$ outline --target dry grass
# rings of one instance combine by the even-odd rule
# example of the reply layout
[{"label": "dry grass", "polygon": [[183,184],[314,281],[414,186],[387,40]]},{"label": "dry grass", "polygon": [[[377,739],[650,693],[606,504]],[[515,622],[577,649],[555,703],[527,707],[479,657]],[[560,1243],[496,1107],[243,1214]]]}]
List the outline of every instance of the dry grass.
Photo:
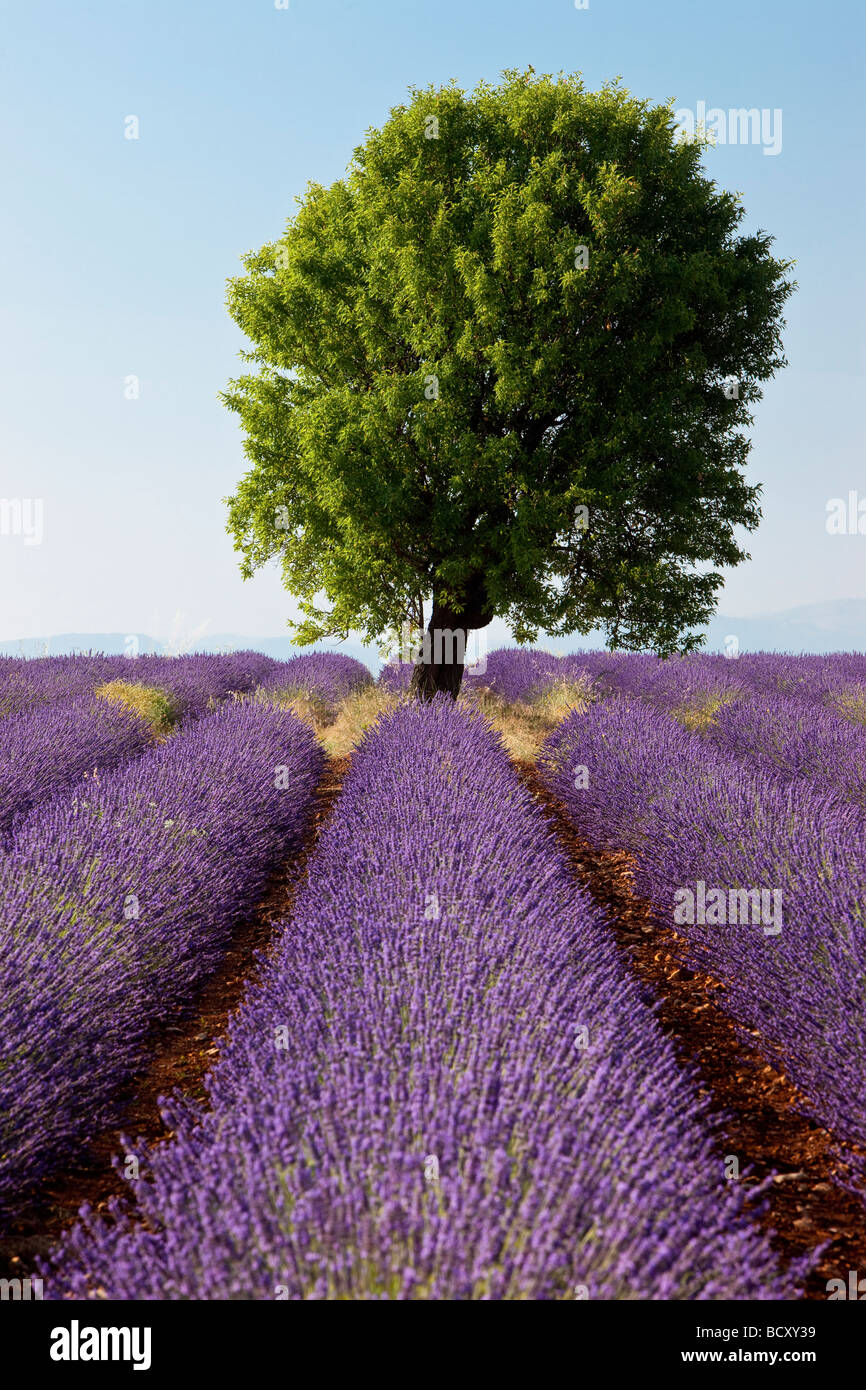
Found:
[{"label": "dry grass", "polygon": [[404,695],[388,691],[376,685],[371,685],[349,695],[336,707],[335,716],[329,724],[317,732],[328,755],[332,757],[344,757],[351,753],[366,731],[387,711],[394,708],[405,699]]},{"label": "dry grass", "polygon": [[737,697],[733,692],[709,692],[693,698],[671,711],[672,716],[689,731],[703,732],[714,723],[719,710]]},{"label": "dry grass", "polygon": [[866,685],[853,685],[838,692],[831,698],[831,702],[843,716],[853,722],[866,725]]},{"label": "dry grass", "polygon": [[337,758],[349,755],[367,730],[385,710],[392,708],[405,696],[390,693],[374,684],[347,695],[335,707],[313,692],[296,688],[279,690],[257,691],[252,698],[291,711],[312,729],[330,757]]},{"label": "dry grass", "polygon": [[267,703],[278,708],[290,710],[318,732],[334,720],[335,712],[325,699],[314,692],[300,688],[287,688],[283,689],[263,691],[257,690],[253,697],[255,701]]},{"label": "dry grass", "polygon": [[507,752],[515,759],[531,762],[535,760],[543,743],[558,723],[573,710],[584,711],[592,698],[587,682],[556,682],[531,702],[507,702],[485,687],[473,690],[465,690],[461,695],[461,701],[479,709],[501,736]]},{"label": "dry grass", "polygon": [[[532,761],[550,732],[572,710],[585,708],[591,698],[588,682],[561,682],[552,686],[532,702],[507,703],[485,687],[464,688],[460,696],[460,704],[480,711],[502,737],[507,751],[516,758]],[[347,757],[380,716],[410,699],[406,692],[390,692],[377,685],[371,685],[346,697],[335,707],[328,706],[309,692],[294,690],[260,693],[255,697],[291,710],[313,729],[328,755],[333,758]]]},{"label": "dry grass", "polygon": [[177,719],[177,710],[169,695],[160,688],[116,679],[96,687],[95,696],[121,706],[140,717],[150,725],[156,737],[163,740],[170,736]]}]

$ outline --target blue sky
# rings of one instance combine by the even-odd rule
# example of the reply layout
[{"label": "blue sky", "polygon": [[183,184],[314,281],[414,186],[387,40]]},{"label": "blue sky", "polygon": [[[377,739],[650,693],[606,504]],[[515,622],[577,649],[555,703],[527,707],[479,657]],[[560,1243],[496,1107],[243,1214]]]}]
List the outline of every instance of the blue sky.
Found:
[{"label": "blue sky", "polygon": [[[748,615],[814,601],[866,596],[866,536],[827,534],[826,503],[855,489],[866,500],[864,457],[864,66],[866,26],[862,4],[771,0],[591,0],[585,11],[564,0],[291,0],[286,10],[267,0],[112,0],[72,5],[3,5],[4,52],[0,88],[4,172],[0,232],[4,278],[0,340],[0,499],[43,498],[42,544],[28,544],[10,519],[0,537],[0,639],[78,631],[168,632],[173,622],[258,636],[281,633],[292,606],[274,570],[242,584],[221,504],[245,468],[237,422],[218,404],[217,393],[237,370],[241,336],[224,311],[224,286],[243,252],[278,236],[307,182],[340,178],[366,128],[382,123],[410,86],[456,80],[466,88],[509,67],[580,71],[590,87],[618,74],[633,94],[682,107],[754,107],[782,111],[782,151],[767,156],[760,145],[723,144],[705,154],[706,168],[719,183],[742,192],[749,225],[775,234],[777,255],[796,258],[799,292],[789,303],[785,343],[790,365],[767,389],[753,432],[752,476],[765,482],[763,526],[750,542],[753,561],[731,573],[720,607],[724,613]],[[140,121],[138,140],[124,139],[125,117]],[[140,379],[139,399],[124,398],[129,376]]]}]

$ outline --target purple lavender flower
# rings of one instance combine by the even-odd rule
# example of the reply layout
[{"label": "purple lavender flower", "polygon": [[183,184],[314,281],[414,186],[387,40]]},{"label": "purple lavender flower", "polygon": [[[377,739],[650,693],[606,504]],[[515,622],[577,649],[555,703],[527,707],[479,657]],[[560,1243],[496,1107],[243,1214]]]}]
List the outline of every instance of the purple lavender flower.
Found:
[{"label": "purple lavender flower", "polygon": [[46,1274],[48,1296],[222,1299],[780,1298],[794,1295],[797,1280],[782,1274],[710,1140],[707,1111],[623,963],[603,917],[576,883],[541,814],[482,719],[438,699],[382,717],[356,754],[334,817],[324,831],[304,890],[262,975],[235,1018],[208,1086],[212,1109],[174,1101],[165,1110],[176,1137],[142,1158],[142,1178],[130,1184],[138,1206],[109,1222],[89,1215],[68,1235]]},{"label": "purple lavender flower", "polygon": [[866,1034],[866,939],[862,930],[866,885],[866,821],[859,806],[803,777],[779,776],[766,759],[752,763],[687,730],[637,700],[614,698],[566,719],[550,737],[539,759],[550,786],[570,808],[576,825],[595,844],[631,851],[637,858],[635,889],[651,903],[661,924],[675,927],[684,942],[689,966],[705,969],[725,986],[725,1010],[746,1029],[758,1031],[764,1048],[803,1093],[805,1111],[847,1141],[866,1147],[866,1072],[862,1039]]},{"label": "purple lavender flower", "polygon": [[316,697],[326,705],[334,706],[346,696],[371,684],[372,677],[367,667],[361,662],[343,653],[323,652],[298,655],[284,662],[277,662],[261,684],[261,693],[277,692],[289,695],[300,694]]},{"label": "purple lavender flower", "polygon": [[72,1155],[87,1136],[112,1119],[119,1090],[143,1064],[151,1028],[194,999],[198,986],[220,962],[235,925],[253,910],[275,869],[297,850],[325,757],[311,732],[293,714],[246,702],[224,707],[126,767],[79,786],[74,795],[49,801],[23,821],[0,871],[0,1206]]},{"label": "purple lavender flower", "polygon": [[69,788],[88,774],[97,776],[141,754],[153,741],[148,725],[134,714],[86,695],[71,700],[38,706],[32,711],[9,715],[0,725],[0,844],[8,843],[14,827],[34,805]]}]

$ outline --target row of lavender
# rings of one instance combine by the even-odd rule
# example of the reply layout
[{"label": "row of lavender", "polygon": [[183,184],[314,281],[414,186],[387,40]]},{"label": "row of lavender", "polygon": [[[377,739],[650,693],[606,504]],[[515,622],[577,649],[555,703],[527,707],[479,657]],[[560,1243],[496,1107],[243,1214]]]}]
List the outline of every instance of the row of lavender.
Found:
[{"label": "row of lavender", "polygon": [[[474,665],[467,665],[464,680],[467,691],[486,686],[507,701],[529,701],[558,684],[566,685],[593,678],[598,697],[613,693],[638,695],[657,707],[670,711],[710,698],[724,700],[754,695],[799,697],[800,701],[831,706],[847,692],[855,696],[866,689],[866,655],[855,653],[798,657],[768,653],[745,654],[735,660],[716,654],[699,654],[663,660],[649,654],[591,651],[559,654],[538,648],[511,648],[496,649]],[[411,660],[387,664],[380,673],[380,684],[396,692],[408,689],[413,669]]]},{"label": "row of lavender", "polygon": [[135,763],[82,786],[69,798],[54,798],[24,820],[0,870],[0,1207],[77,1150],[89,1134],[110,1119],[119,1089],[142,1063],[144,1045],[153,1026],[193,998],[196,988],[220,960],[235,923],[253,909],[272,872],[298,845],[324,757],[311,731],[290,713],[251,703],[233,703],[203,718],[169,742],[146,751]]},{"label": "row of lavender", "polygon": [[0,729],[0,845],[8,847],[17,825],[32,808],[52,796],[64,793],[87,775],[97,777],[134,759],[153,743],[153,731],[148,721],[132,709],[95,697],[94,692],[104,684],[121,678],[133,690],[146,686],[163,694],[173,719],[182,724],[200,717],[232,693],[252,690],[278,663],[259,653],[242,653],[230,656],[154,657],[137,658],[90,656],[6,660],[0,672]]},{"label": "row of lavender", "polygon": [[[479,664],[467,666],[464,679],[468,691],[485,685],[507,701],[529,701],[555,684],[569,684],[591,676],[599,696],[613,693],[637,695],[667,712],[710,697],[722,701],[756,695],[798,697],[803,702],[846,711],[846,693],[853,704],[866,690],[866,653],[841,653],[825,656],[794,656],[770,653],[747,653],[735,660],[716,654],[700,654],[664,660],[651,655],[598,651],[559,654],[532,648],[502,648],[489,653]],[[397,691],[407,689],[414,669],[410,660],[385,665],[379,679],[386,688]]]},{"label": "row of lavender", "polygon": [[169,695],[180,719],[199,716],[215,703],[227,697],[231,691],[250,691],[280,664],[264,654],[250,651],[228,654],[169,657],[155,656],[126,657],[95,654],[35,658],[0,658],[0,717],[90,695],[99,685],[118,679],[160,688]]},{"label": "row of lavender", "polygon": [[[482,668],[467,668],[465,686],[468,696],[483,685],[509,702],[531,702],[554,687],[591,688],[595,699],[615,694],[636,696],[651,706],[701,729],[704,737],[718,749],[747,760],[753,769],[787,779],[804,779],[820,787],[831,788],[866,811],[866,654],[843,653],[827,657],[794,657],[763,653],[744,655],[736,661],[715,654],[663,660],[647,655],[595,652],[562,655],[531,649],[502,649],[489,654]],[[386,667],[380,679],[387,689],[398,690],[408,687],[412,663]]]},{"label": "row of lavender", "polygon": [[808,1113],[844,1140],[866,1148],[866,1063],[862,1047],[866,1029],[866,823],[858,807],[802,777],[786,778],[720,748],[637,699],[615,696],[565,720],[543,748],[540,763],[552,789],[566,803],[583,833],[597,844],[632,851],[636,859],[635,890],[651,902],[661,923],[676,928],[691,968],[703,967],[724,986],[723,1006],[746,1030],[755,1030],[805,1096]]},{"label": "row of lavender", "polygon": [[148,656],[131,657],[94,654],[35,658],[0,657],[0,718],[89,695],[100,685],[117,679],[160,688],[170,697],[179,721],[202,715],[233,692],[247,692],[266,683],[271,687],[313,692],[333,702],[371,679],[365,665],[341,653],[311,653],[282,662],[253,650],[227,654],[200,654],[176,657]]},{"label": "row of lavender", "polygon": [[82,779],[101,775],[140,756],[154,741],[150,725],[136,713],[88,696],[79,697],[8,717],[0,731],[0,846],[9,848],[16,827],[33,807],[55,795],[62,794]]},{"label": "row of lavender", "polygon": [[259,690],[261,697],[303,695],[314,698],[317,702],[333,708],[348,696],[372,684],[372,677],[367,667],[361,662],[342,653],[311,653],[297,656],[285,662],[275,662],[273,668],[260,683]]},{"label": "row of lavender", "polygon": [[832,701],[844,688],[862,687],[866,681],[866,654],[854,652],[799,656],[766,652],[745,653],[729,657],[714,653],[699,653],[664,660],[652,655],[615,652],[587,652],[581,658],[603,686],[621,693],[638,695],[668,709],[707,692],[726,694],[796,695],[806,700],[822,702]]},{"label": "row of lavender", "polygon": [[636,984],[622,965],[600,912],[576,886],[548,828],[484,721],[446,702],[401,707],[378,722],[356,755],[334,818],[325,831],[290,925],[236,1018],[208,1086],[212,1109],[173,1102],[165,1116],[176,1137],[140,1158],[142,1177],[130,1180],[135,1206],[114,1208],[110,1221],[86,1213],[45,1271],[47,1297],[263,1299],[740,1298],[794,1297],[797,1276],[782,1274],[710,1141],[706,1111]]},{"label": "row of lavender", "polygon": [[742,656],[736,661],[710,655],[662,662],[652,656],[590,656],[588,662],[597,694],[615,693],[633,696],[700,731],[714,748],[745,760],[753,770],[788,780],[802,780],[836,793],[866,810],[866,655],[848,652],[829,657],[791,657],[762,653]]},{"label": "row of lavender", "polygon": [[[150,725],[133,710],[94,697],[93,689],[117,671],[134,687],[147,686],[164,692],[181,727],[200,717],[230,696],[260,689],[266,697],[275,692],[315,693],[321,701],[334,704],[348,692],[371,679],[364,665],[342,654],[310,654],[281,663],[256,652],[221,656],[114,658],[48,658],[15,665],[17,687],[29,686],[35,705],[0,720],[0,847],[9,846],[16,826],[32,808],[54,795],[65,794],[80,780],[94,774],[98,777],[140,755],[153,741]],[[0,705],[4,696],[0,679]]]}]

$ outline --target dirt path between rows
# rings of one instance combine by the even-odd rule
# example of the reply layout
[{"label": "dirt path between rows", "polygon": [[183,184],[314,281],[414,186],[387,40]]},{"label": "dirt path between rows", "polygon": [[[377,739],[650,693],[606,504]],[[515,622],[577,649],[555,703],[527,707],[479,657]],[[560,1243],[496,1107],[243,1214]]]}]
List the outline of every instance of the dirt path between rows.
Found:
[{"label": "dirt path between rows", "polygon": [[772,1244],[784,1258],[796,1257],[830,1242],[806,1285],[806,1299],[827,1300],[827,1280],[841,1277],[847,1285],[850,1270],[866,1277],[866,1215],[861,1204],[837,1182],[841,1165],[832,1152],[833,1136],[797,1111],[797,1091],[756,1047],[745,1045],[724,1009],[724,987],[705,974],[687,970],[671,955],[676,933],[653,922],[648,905],[633,894],[631,861],[627,854],[598,850],[581,837],[564,804],[547,790],[534,763],[514,761],[519,774],[548,817],[580,880],[589,888],[595,900],[609,909],[620,945],[630,957],[634,970],[661,1002],[658,1020],[674,1041],[679,1057],[697,1067],[713,1112],[721,1117],[722,1133],[718,1146],[720,1156],[737,1155],[741,1171],[753,1170],[743,1181],[752,1185],[776,1172],[769,1196],[770,1207],[763,1224],[772,1234]]},{"label": "dirt path between rows", "polygon": [[120,1135],[137,1136],[152,1144],[172,1137],[160,1114],[158,1098],[177,1090],[195,1100],[206,1101],[204,1079],[218,1059],[220,1039],[225,1035],[229,1021],[258,972],[257,952],[266,952],[275,939],[275,924],[289,913],[307,874],[309,859],[324,825],[330,817],[350,762],[349,757],[330,758],[314,795],[313,807],[302,847],[278,873],[252,918],[237,927],[220,968],[207,982],[192,1008],[178,1013],[173,1022],[163,1025],[153,1042],[149,1066],[126,1088],[118,1122],[84,1145],[78,1162],[68,1162],[62,1173],[35,1186],[19,1200],[7,1237],[0,1241],[0,1277],[24,1277],[32,1268],[35,1257],[48,1253],[63,1229],[71,1225],[85,1201],[96,1211],[104,1210],[111,1196],[127,1194],[129,1189],[112,1166],[112,1157],[120,1150]]}]

